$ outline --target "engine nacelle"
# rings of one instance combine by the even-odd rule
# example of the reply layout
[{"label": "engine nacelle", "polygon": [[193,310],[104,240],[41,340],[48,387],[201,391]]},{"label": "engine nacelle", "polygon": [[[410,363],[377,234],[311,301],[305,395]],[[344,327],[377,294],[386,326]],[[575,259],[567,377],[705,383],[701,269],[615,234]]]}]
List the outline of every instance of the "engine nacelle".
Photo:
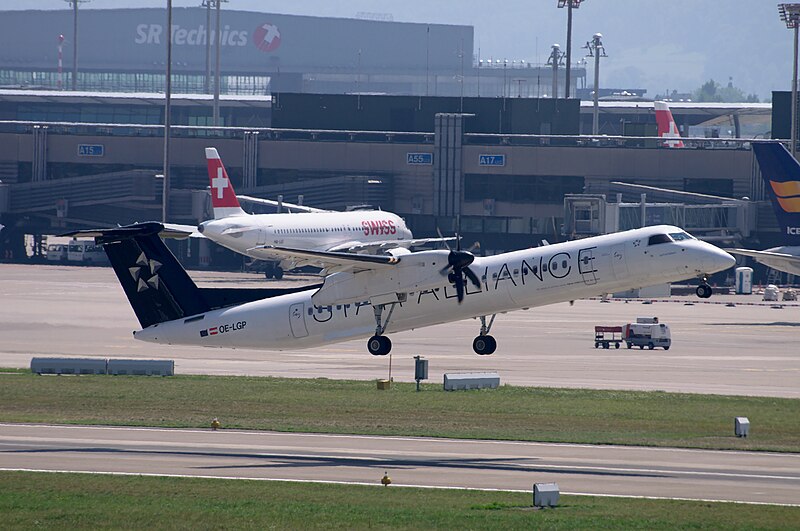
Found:
[{"label": "engine nacelle", "polygon": [[319,306],[353,303],[369,300],[388,300],[400,294],[436,288],[447,283],[448,250],[431,250],[402,255],[398,264],[378,266],[374,269],[354,273],[350,272],[339,272],[326,277],[323,285],[312,297],[312,302]]}]

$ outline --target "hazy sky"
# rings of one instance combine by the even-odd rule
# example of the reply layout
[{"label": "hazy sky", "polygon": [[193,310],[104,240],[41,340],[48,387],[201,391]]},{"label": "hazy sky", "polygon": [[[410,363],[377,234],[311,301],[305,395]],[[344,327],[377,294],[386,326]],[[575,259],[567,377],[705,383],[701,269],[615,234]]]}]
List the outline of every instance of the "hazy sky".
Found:
[{"label": "hazy sky", "polygon": [[[587,0],[574,14],[573,37],[573,62],[586,53],[580,48],[596,31],[603,34],[608,56],[601,65],[601,85],[623,88],[647,88],[649,97],[666,90],[691,91],[710,78],[725,85],[732,76],[734,85],[763,99],[769,97],[772,90],[789,90],[791,77],[792,34],[779,19],[775,2],[760,0]],[[501,0],[493,3],[483,0],[348,0],[336,2],[325,0],[296,0],[292,2],[265,0],[230,0],[223,8],[289,14],[346,17],[354,17],[359,12],[390,14],[397,21],[471,25],[475,27],[475,45],[482,58],[524,59],[535,62],[545,61],[551,44],[560,43],[565,50],[566,32],[566,11],[556,8],[556,0]],[[81,8],[164,7],[167,0],[90,0]],[[66,9],[69,5],[63,0],[29,0],[22,2],[0,0],[0,9]],[[201,0],[172,0],[175,7],[198,6]]]}]

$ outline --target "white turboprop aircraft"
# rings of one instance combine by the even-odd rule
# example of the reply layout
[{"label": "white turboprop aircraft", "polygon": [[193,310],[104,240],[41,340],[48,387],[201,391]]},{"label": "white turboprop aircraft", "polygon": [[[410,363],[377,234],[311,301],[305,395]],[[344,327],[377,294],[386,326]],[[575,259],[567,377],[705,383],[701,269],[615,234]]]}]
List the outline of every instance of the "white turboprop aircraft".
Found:
[{"label": "white turboprop aircraft", "polygon": [[[205,148],[207,159],[214,219],[201,223],[197,229],[201,235],[233,251],[254,258],[279,263],[266,271],[267,277],[282,278],[284,270],[303,265],[320,265],[316,260],[300,260],[294,256],[272,253],[266,246],[279,246],[292,248],[353,253],[375,253],[393,248],[417,246],[444,240],[440,238],[414,239],[404,220],[394,213],[372,210],[361,210],[349,212],[329,211],[296,205],[287,204],[289,209],[303,212],[298,214],[265,214],[251,215],[243,211],[216,148]],[[277,205],[277,202],[246,196],[239,196],[249,201]]]},{"label": "white turboprop aircraft", "polygon": [[133,333],[135,338],[152,343],[277,350],[314,347],[368,336],[368,352],[385,356],[392,348],[386,334],[465,319],[480,318],[481,328],[472,345],[477,354],[492,354],[497,343],[489,333],[496,314],[695,277],[704,279],[696,293],[703,298],[711,295],[711,288],[705,281],[706,275],[732,267],[735,261],[729,254],[672,226],[656,226],[479,258],[459,249],[412,252],[401,248],[393,249],[390,256],[274,248],[264,249],[279,255],[307,257],[325,263],[330,274],[318,285],[285,289],[218,289],[197,287],[158,236],[163,225],[153,222],[117,228],[73,233],[95,237],[103,246],[143,329]]},{"label": "white turboprop aircraft", "polygon": [[728,249],[730,253],[752,257],[758,262],[776,270],[800,276],[800,165],[783,145],[777,142],[758,142],[751,145],[758,162],[767,193],[771,198],[778,223],[781,228],[782,240],[787,244],[761,251],[748,249]]}]

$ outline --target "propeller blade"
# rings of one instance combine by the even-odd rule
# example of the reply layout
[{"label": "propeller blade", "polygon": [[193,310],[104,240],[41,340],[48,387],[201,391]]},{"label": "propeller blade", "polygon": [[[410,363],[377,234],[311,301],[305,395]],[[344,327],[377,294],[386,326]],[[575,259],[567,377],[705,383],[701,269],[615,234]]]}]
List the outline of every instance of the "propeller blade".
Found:
[{"label": "propeller blade", "polygon": [[455,274],[455,284],[457,295],[457,299],[459,304],[463,302],[464,296],[464,281],[463,276],[461,270],[457,269],[454,270]]},{"label": "propeller blade", "polygon": [[476,274],[470,270],[469,267],[465,267],[463,271],[467,278],[472,282],[475,287],[480,289],[481,288],[481,284],[479,279]]}]

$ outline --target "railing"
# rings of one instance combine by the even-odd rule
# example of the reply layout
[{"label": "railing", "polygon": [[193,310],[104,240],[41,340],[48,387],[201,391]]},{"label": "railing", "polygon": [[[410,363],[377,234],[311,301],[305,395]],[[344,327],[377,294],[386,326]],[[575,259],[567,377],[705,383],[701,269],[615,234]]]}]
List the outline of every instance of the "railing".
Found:
[{"label": "railing", "polygon": [[[245,133],[258,132],[261,139],[324,142],[348,142],[433,144],[435,135],[431,132],[369,131],[357,130],[300,129],[196,126],[172,125],[170,134],[174,138],[211,138],[244,139]],[[670,149],[669,141],[655,137],[592,135],[552,135],[530,134],[464,133],[463,145],[532,146],[568,146],[618,148],[655,148]],[[163,125],[71,122],[51,122],[0,120],[0,133],[32,133],[35,127],[48,126],[48,134],[149,137],[163,137]],[[760,139],[687,137],[680,139],[687,149],[748,149],[751,143],[768,141]],[[788,146],[789,141],[782,138],[781,142]]]}]

